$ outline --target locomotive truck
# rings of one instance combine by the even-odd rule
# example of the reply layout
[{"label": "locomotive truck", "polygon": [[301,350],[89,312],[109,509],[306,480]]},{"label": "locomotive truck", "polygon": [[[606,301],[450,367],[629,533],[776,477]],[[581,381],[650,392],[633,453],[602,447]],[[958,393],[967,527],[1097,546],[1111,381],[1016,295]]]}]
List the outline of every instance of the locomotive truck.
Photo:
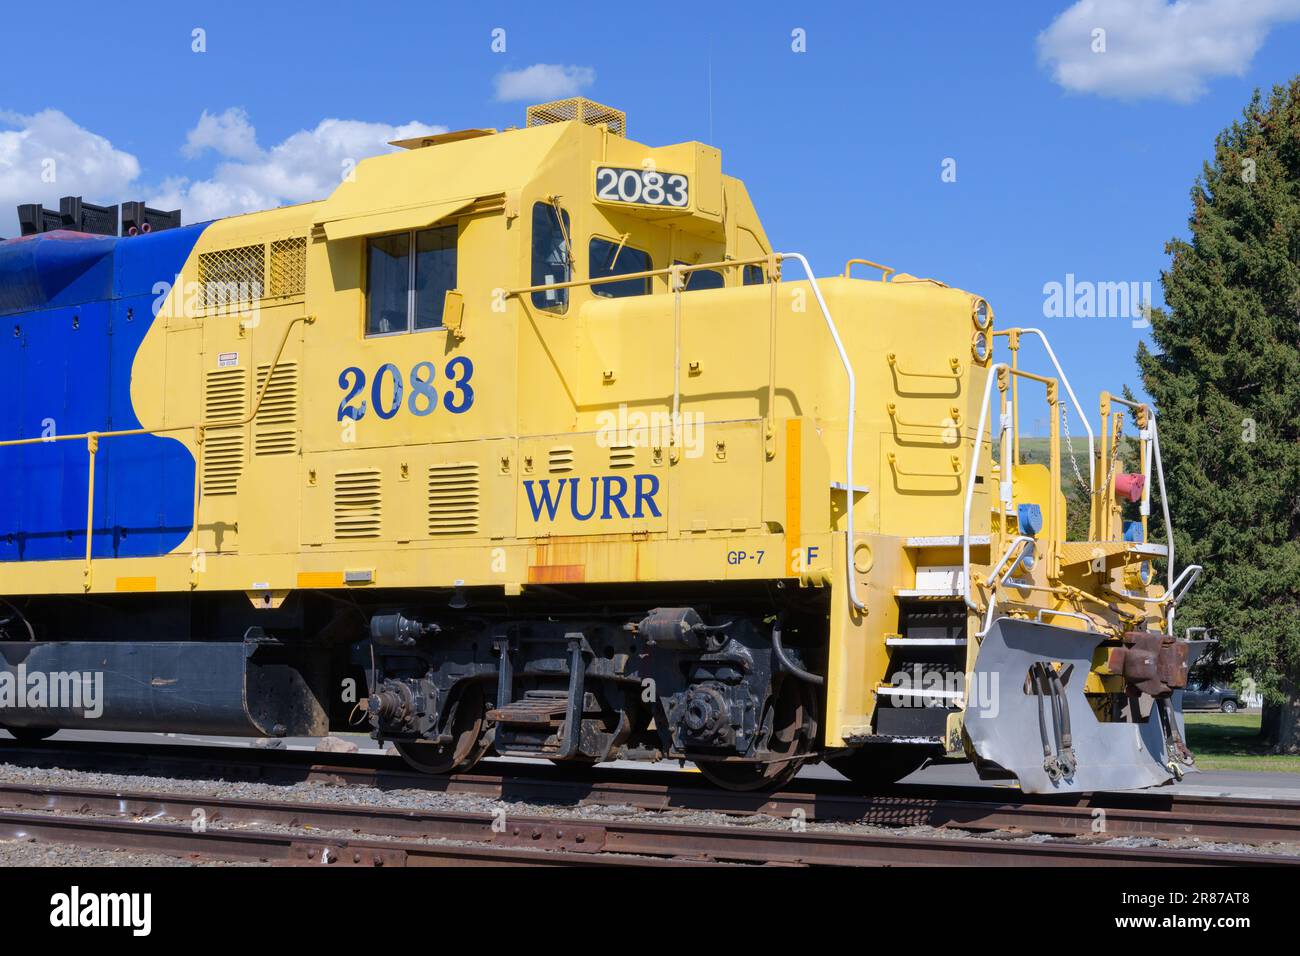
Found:
[{"label": "locomotive truck", "polygon": [[[133,202],[119,210],[66,199],[58,210],[20,207],[23,235],[0,243],[0,483],[0,725],[22,741],[70,728],[260,736],[320,735],[362,723],[420,770],[449,774],[493,753],[583,763],[623,759],[692,761],[712,783],[737,790],[777,786],[808,762],[825,761],[864,786],[897,780],[928,761],[962,759],[1033,792],[1160,785],[1191,765],[1170,695],[1187,680],[1187,644],[1173,638],[1175,606],[1200,569],[1175,566],[1167,496],[1152,521],[1152,484],[1163,485],[1156,419],[1150,406],[1103,393],[1095,432],[1041,330],[1000,326],[981,296],[858,258],[830,279],[770,242],[742,181],[723,174],[719,150],[698,142],[651,147],[628,138],[624,113],[578,97],[529,108],[523,128],[473,129],[413,138],[359,164],[325,200],[195,224]],[[1021,446],[1021,406],[1050,424],[1045,461],[1032,462]],[[1066,480],[1079,482],[1087,538],[1068,536]],[[1046,360],[1033,372],[1023,359],[1028,344]]]}]

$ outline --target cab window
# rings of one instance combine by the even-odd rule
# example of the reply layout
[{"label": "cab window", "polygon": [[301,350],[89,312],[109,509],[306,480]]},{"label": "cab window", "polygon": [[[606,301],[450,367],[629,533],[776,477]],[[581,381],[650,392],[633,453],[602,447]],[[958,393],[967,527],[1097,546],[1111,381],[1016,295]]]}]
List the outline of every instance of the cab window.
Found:
[{"label": "cab window", "polygon": [[[725,278],[719,270],[699,270],[687,274],[685,287],[685,291],[693,291],[707,289],[720,289],[725,287]],[[677,260],[676,265],[685,265],[688,264]]]},{"label": "cab window", "polygon": [[[650,271],[652,266],[649,254],[626,245],[620,247],[618,243],[599,238],[592,238],[589,245],[589,278],[601,278]],[[615,298],[648,294],[650,290],[650,277],[591,285],[592,292],[598,296]]]},{"label": "cab window", "polygon": [[368,239],[367,258],[367,290],[366,335],[373,336],[441,328],[445,294],[457,285],[457,226],[452,225]]},{"label": "cab window", "polygon": [[[568,237],[570,233],[569,217],[567,212],[550,203],[538,202],[533,205],[532,226],[532,265],[531,284],[535,286],[567,282],[571,280],[571,253]],[[532,292],[532,304],[537,308],[563,312],[567,308],[568,288]]]},{"label": "cab window", "polygon": [[764,284],[764,271],[762,266],[757,264],[751,264],[745,266],[743,270],[743,284],[747,286]]}]

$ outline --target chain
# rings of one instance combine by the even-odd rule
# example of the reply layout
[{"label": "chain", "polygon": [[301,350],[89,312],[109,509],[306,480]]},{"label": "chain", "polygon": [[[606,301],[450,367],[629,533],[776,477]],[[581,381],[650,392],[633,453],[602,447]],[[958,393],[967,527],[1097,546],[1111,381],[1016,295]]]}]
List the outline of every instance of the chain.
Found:
[{"label": "chain", "polygon": [[1067,443],[1068,456],[1072,466],[1077,483],[1085,496],[1091,497],[1092,491],[1088,483],[1084,479],[1080,471],[1068,427],[1068,418],[1064,404],[1061,404],[1062,429]]},{"label": "chain", "polygon": [[1117,417],[1115,432],[1113,436],[1113,449],[1109,465],[1109,469],[1104,482],[1102,488],[1110,488],[1111,484],[1119,459],[1119,454],[1123,439],[1123,434],[1122,430],[1123,422],[1123,415]]}]

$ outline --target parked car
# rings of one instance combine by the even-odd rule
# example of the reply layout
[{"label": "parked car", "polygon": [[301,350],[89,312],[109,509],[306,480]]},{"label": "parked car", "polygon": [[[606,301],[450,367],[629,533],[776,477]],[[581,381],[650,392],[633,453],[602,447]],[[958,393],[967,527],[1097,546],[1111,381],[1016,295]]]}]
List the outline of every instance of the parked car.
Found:
[{"label": "parked car", "polygon": [[1239,692],[1229,685],[1205,681],[1200,682],[1192,681],[1188,685],[1184,693],[1182,705],[1184,710],[1219,710],[1227,714],[1232,714],[1247,706]]}]

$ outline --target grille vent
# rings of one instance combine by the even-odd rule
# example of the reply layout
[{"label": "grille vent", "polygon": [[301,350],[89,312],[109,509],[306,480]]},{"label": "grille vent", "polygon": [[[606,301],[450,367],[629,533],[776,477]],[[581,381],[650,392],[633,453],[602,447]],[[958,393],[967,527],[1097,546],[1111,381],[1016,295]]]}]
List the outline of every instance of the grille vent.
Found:
[{"label": "grille vent", "polygon": [[481,502],[479,467],[477,462],[438,464],[430,466],[428,478],[428,531],[431,536],[471,535],[478,534]]},{"label": "grille vent", "polygon": [[198,278],[202,291],[204,309],[222,311],[231,306],[257,301],[263,297],[265,286],[265,245],[256,244],[200,254],[198,261]]},{"label": "grille vent", "polygon": [[[236,494],[246,455],[246,435],[243,427],[210,428],[207,432],[202,453],[202,490],[206,496],[224,496]],[[204,403],[204,421],[211,425],[227,422],[238,422],[247,414],[248,398],[248,372],[240,367],[208,370],[205,376]]]},{"label": "grille vent", "polygon": [[636,451],[635,446],[627,444],[610,445],[609,460],[610,469],[629,468],[636,466]]},{"label": "grille vent", "polygon": [[574,449],[570,446],[557,446],[550,449],[548,459],[548,468],[550,472],[556,473],[572,472],[574,464]]},{"label": "grille vent", "polygon": [[[298,450],[298,421],[299,379],[297,363],[279,363],[256,414],[254,425],[254,453],[259,456],[293,454]],[[270,365],[260,365],[257,371],[256,394],[260,393],[270,369]]]},{"label": "grille vent", "polygon": [[336,539],[371,539],[380,537],[382,519],[381,479],[379,470],[373,469],[337,472],[334,482],[334,533]]},{"label": "grille vent", "polygon": [[270,248],[270,296],[274,298],[303,295],[305,288],[306,237],[299,237],[272,242]]},{"label": "grille vent", "polygon": [[626,113],[582,97],[572,97],[528,107],[526,114],[526,126],[531,127],[576,120],[591,126],[605,126],[613,133],[620,136],[626,136]]}]

